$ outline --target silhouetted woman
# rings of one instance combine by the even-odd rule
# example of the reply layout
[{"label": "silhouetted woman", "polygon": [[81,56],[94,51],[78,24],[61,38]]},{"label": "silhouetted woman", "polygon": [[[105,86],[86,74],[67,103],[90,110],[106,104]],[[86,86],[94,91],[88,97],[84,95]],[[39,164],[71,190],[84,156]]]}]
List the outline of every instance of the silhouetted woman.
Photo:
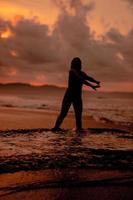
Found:
[{"label": "silhouetted woman", "polygon": [[[82,85],[84,84],[88,86],[89,86],[95,90],[96,90],[96,88],[100,87],[100,82],[87,75],[87,74],[82,71],[81,70],[82,66],[80,58],[76,57],[71,61],[71,68],[69,72],[68,87],[65,94],[63,99],[62,106],[60,114],[57,119],[54,128],[51,130],[55,131],[59,131],[61,130],[60,126],[66,116],[71,105],[72,103],[73,105],[75,114],[76,122],[76,126],[77,130],[81,130],[82,128]],[[87,81],[89,81],[92,82],[97,84],[98,85],[93,85]]]}]

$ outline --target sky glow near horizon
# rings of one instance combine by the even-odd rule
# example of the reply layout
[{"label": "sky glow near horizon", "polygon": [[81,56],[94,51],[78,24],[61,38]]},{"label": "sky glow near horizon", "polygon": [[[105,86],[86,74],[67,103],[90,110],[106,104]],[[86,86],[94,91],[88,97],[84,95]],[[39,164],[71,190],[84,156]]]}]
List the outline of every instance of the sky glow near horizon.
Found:
[{"label": "sky glow near horizon", "polygon": [[54,84],[62,86],[67,86],[67,78],[71,60],[73,57],[78,56],[82,59],[83,65],[83,69],[91,76],[103,82],[101,90],[114,91],[133,91],[133,36],[133,0],[66,0],[34,0],[30,1],[22,0],[0,0],[0,82],[27,82],[35,85],[46,84]]}]

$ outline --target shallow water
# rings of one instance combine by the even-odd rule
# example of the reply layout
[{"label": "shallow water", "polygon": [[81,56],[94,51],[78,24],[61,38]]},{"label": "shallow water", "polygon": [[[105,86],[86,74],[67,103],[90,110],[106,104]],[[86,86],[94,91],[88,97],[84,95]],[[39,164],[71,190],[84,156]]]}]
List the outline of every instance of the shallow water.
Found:
[{"label": "shallow water", "polygon": [[[97,92],[99,93],[93,92],[83,92],[84,112],[84,114],[94,117],[96,120],[101,121],[112,121],[116,123],[124,124],[129,125],[133,125],[133,93],[111,93]],[[6,90],[1,96],[0,94],[0,106],[9,107],[29,108],[36,109],[46,109],[59,111],[61,104],[62,99],[65,91],[64,90],[60,91],[56,91],[52,90],[47,93],[45,93],[42,89],[41,93],[37,93],[31,92],[30,89],[28,94],[23,91],[22,92],[21,94],[14,93],[9,94]],[[69,110],[73,111],[73,108]]]},{"label": "shallow water", "polygon": [[0,136],[0,172],[7,172],[24,170],[54,168],[88,168],[92,167],[95,168],[120,169],[127,170],[133,168],[133,134],[121,130],[113,129],[90,129],[80,132],[68,130],[61,132],[53,132],[48,129],[27,129],[23,130],[19,130],[1,131]]},{"label": "shallow water", "polygon": [[36,171],[32,171],[24,172],[24,171],[13,173],[1,174],[0,177],[1,182],[0,183],[0,200],[8,200],[21,199],[30,200],[28,199],[37,200],[35,199],[42,200],[46,199],[49,200],[56,200],[54,199],[63,200],[68,200],[72,199],[81,200],[87,200],[85,199],[94,200],[98,199],[105,200],[109,199],[112,200],[126,200],[124,199],[132,200],[133,192],[132,194],[133,184],[133,177],[131,171],[105,170],[72,169],[48,169]]}]

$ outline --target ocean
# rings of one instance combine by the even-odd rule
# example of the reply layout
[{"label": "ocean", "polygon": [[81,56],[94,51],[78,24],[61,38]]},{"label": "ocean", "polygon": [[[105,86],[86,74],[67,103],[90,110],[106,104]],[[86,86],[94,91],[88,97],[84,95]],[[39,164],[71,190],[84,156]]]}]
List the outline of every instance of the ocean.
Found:
[{"label": "ocean", "polygon": [[[69,128],[64,131],[56,133],[47,128],[44,121],[44,128],[34,128],[30,127],[25,129],[0,130],[0,169],[1,173],[21,171],[25,171],[47,169],[60,169],[64,168],[85,169],[92,168],[118,170],[133,170],[133,133],[131,129],[133,122],[133,93],[112,93],[83,91],[83,96],[84,110],[83,114],[93,117],[96,121],[112,122],[118,124],[118,128],[100,127],[86,129],[85,132],[81,132],[79,133],[74,130]],[[28,86],[20,88],[16,87],[11,89],[11,87],[5,90],[1,89],[0,94],[0,107],[21,108],[18,110],[46,110],[50,112],[61,110],[60,109],[65,90],[51,87],[35,88]],[[129,126],[131,131],[121,129],[122,125]],[[73,112],[73,108],[71,108],[69,112]],[[18,116],[20,121],[22,116]],[[49,116],[47,120],[50,120]],[[32,111],[31,116],[32,118]]]},{"label": "ocean", "polygon": [[[84,91],[83,94],[83,109],[84,107],[83,113],[84,115],[88,115],[92,117],[96,120],[98,121],[111,122],[118,124],[127,125],[133,125],[133,93],[119,92],[96,92]],[[60,110],[63,97],[65,90],[63,89],[58,89],[56,88],[55,90],[50,88],[50,89],[46,91],[42,89],[37,91],[38,90],[32,91],[22,90],[18,92],[19,91],[3,91],[0,95],[0,106],[5,107],[15,107],[27,109],[27,108],[34,109],[47,109],[53,111],[53,110],[58,111]],[[73,108],[71,107],[69,112],[73,112]]]}]

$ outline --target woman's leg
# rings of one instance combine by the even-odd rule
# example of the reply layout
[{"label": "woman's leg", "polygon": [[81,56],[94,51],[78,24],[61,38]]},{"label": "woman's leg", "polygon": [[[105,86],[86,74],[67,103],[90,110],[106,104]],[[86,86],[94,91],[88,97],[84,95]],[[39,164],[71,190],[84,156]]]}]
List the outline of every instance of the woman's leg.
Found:
[{"label": "woman's leg", "polygon": [[57,119],[55,124],[54,129],[59,129],[59,128],[67,114],[69,109],[71,105],[71,99],[70,95],[66,93],[63,100],[62,104],[61,111]]},{"label": "woman's leg", "polygon": [[76,123],[76,128],[79,129],[77,130],[82,129],[82,99],[80,98],[76,98],[78,99],[74,99],[73,104],[74,109],[75,113]]}]

